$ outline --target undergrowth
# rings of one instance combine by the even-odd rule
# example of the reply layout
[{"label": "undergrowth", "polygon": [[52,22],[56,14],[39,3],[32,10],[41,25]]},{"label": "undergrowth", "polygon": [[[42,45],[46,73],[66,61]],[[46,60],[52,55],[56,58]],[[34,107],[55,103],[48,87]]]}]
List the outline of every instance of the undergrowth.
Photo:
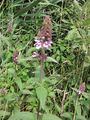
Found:
[{"label": "undergrowth", "polygon": [[90,120],[90,58],[90,0],[2,0],[0,6],[0,68],[0,120]]}]

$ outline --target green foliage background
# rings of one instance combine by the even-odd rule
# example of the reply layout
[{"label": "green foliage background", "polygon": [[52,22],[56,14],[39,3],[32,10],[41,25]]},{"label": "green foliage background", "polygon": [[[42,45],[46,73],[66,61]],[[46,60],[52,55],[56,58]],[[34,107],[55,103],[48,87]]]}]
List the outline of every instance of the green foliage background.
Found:
[{"label": "green foliage background", "polygon": [[[37,120],[38,113],[40,114],[39,117],[40,120],[89,120],[90,118],[89,111],[90,113],[90,1],[88,0],[2,0],[0,6],[0,90],[4,88],[8,92],[5,94],[0,93],[0,120]],[[43,17],[47,15],[50,15],[52,19],[52,28],[53,44],[51,49],[47,52],[50,57],[44,64],[44,69],[45,75],[41,83],[39,80],[40,70],[39,62],[35,61],[31,58],[33,50],[35,52],[34,43],[34,39],[42,25]],[[85,81],[86,87],[85,91],[82,95],[78,96],[72,88],[79,89],[79,84]],[[19,57],[18,64],[13,63],[13,53],[16,49],[20,52]],[[13,30],[10,34],[7,30],[7,26],[10,21],[13,21]]]}]

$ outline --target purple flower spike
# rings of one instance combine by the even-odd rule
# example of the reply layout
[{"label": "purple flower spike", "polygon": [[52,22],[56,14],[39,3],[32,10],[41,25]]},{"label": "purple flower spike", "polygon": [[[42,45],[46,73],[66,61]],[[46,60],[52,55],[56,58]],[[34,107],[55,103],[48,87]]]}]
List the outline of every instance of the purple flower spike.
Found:
[{"label": "purple flower spike", "polygon": [[79,95],[85,91],[85,83],[81,83],[79,87],[79,89],[78,93]]},{"label": "purple flower spike", "polygon": [[45,61],[47,58],[47,54],[45,54],[45,49],[49,49],[51,47],[52,41],[52,33],[51,24],[51,20],[50,16],[45,16],[43,23],[43,24],[40,30],[35,38],[35,42],[34,47],[35,45],[36,49],[39,49],[39,52],[34,52],[32,56],[34,58],[38,58],[39,61]]},{"label": "purple flower spike", "polygon": [[76,95],[81,95],[85,90],[85,82],[83,83],[81,83],[79,87],[79,89],[73,88],[72,89],[78,94]]}]

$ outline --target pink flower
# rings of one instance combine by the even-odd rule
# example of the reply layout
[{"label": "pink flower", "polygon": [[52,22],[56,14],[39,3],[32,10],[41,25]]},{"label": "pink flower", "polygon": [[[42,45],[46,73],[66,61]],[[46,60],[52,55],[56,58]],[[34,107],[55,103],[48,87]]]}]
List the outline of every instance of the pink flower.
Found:
[{"label": "pink flower", "polygon": [[39,60],[43,60],[43,61],[47,59],[47,54],[42,54],[35,52],[33,52],[32,57],[34,58],[38,58]]},{"label": "pink flower", "polygon": [[42,60],[43,61],[47,59],[47,54],[42,54],[40,55],[39,56],[39,60]]},{"label": "pink flower", "polygon": [[79,87],[79,89],[73,88],[72,89],[79,95],[81,95],[85,90],[85,83],[81,83]]},{"label": "pink flower", "polygon": [[79,95],[85,91],[85,83],[81,83],[79,87],[78,93]]},{"label": "pink flower", "polygon": [[33,52],[32,56],[33,58],[38,57],[39,57],[39,53],[35,52]]},{"label": "pink flower", "polygon": [[42,48],[43,41],[39,40],[35,40],[35,44],[33,45],[37,48],[35,49],[38,49]]},{"label": "pink flower", "polygon": [[35,44],[33,45],[37,48],[36,49],[44,48],[49,49],[51,47],[52,41],[50,40],[46,41],[40,40],[35,40]]},{"label": "pink flower", "polygon": [[49,49],[51,47],[52,41],[50,39],[49,41],[45,41],[43,44],[43,47],[47,49]]},{"label": "pink flower", "polygon": [[13,56],[13,62],[17,64],[18,62],[19,51],[15,50],[17,51],[14,51]]},{"label": "pink flower", "polygon": [[51,20],[50,16],[45,16],[43,23],[43,24],[35,39],[35,44],[33,45],[37,48],[35,49],[39,49],[39,54],[38,52],[34,52],[32,56],[34,58],[38,58],[38,60],[42,60],[43,61],[47,59],[47,54],[45,54],[45,49],[49,49],[51,47],[52,41],[51,42],[52,38],[52,31],[51,24]]}]

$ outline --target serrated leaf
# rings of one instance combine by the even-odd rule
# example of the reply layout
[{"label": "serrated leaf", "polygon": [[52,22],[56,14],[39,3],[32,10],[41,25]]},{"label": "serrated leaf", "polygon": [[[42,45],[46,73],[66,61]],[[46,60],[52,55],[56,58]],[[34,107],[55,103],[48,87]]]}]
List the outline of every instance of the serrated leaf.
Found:
[{"label": "serrated leaf", "polygon": [[65,39],[72,40],[76,38],[81,38],[81,37],[76,27],[73,26],[73,29],[69,31],[66,37],[65,38]]},{"label": "serrated leaf", "polygon": [[38,98],[40,102],[40,108],[45,109],[45,105],[47,97],[47,92],[46,88],[45,88],[42,86],[36,88],[36,93]]},{"label": "serrated leaf", "polygon": [[35,115],[33,113],[27,112],[17,112],[13,114],[13,116],[12,114],[8,120],[35,120]]},{"label": "serrated leaf", "polygon": [[62,120],[62,119],[56,116],[57,115],[49,114],[44,114],[42,118],[42,120]]},{"label": "serrated leaf", "polygon": [[58,63],[55,59],[51,57],[47,57],[47,62],[51,62]]}]

